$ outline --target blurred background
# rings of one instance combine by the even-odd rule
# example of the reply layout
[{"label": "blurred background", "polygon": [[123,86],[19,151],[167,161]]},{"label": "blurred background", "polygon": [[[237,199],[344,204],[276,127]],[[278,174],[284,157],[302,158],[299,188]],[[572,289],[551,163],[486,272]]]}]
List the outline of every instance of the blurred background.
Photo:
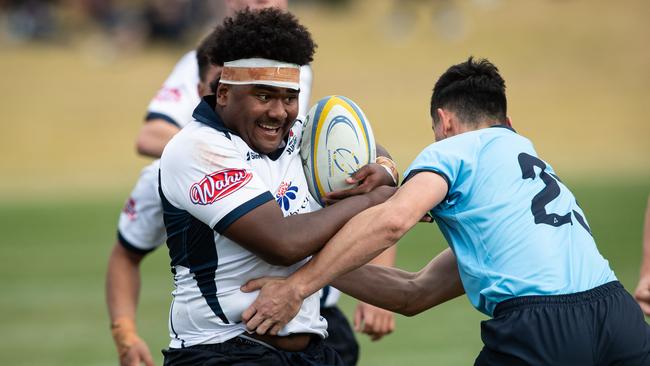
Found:
[{"label": "blurred background", "polygon": [[[194,46],[225,14],[220,0],[22,0],[0,0],[0,257],[4,263],[0,268],[0,328],[7,336],[0,344],[0,364],[22,365],[113,365],[117,363],[104,302],[104,278],[108,254],[114,241],[118,214],[142,167],[149,162],[135,153],[135,139],[150,101],[179,58]],[[650,187],[650,123],[647,110],[650,99],[650,2],[642,0],[366,0],[308,1],[292,0],[288,6],[310,30],[319,46],[315,57],[312,102],[331,94],[342,94],[358,102],[371,122],[377,139],[388,148],[403,171],[420,150],[433,141],[428,109],[431,90],[439,74],[471,55],[488,58],[498,66],[507,83],[509,113],[518,132],[533,141],[540,156],[551,163],[565,183],[572,188],[587,215],[599,247],[629,292],[636,287],[641,253],[642,219]],[[361,365],[393,365],[399,363],[470,365],[481,348],[479,322],[484,318],[462,297],[414,318],[397,317],[397,332],[374,344],[361,335]],[[163,359],[158,351],[168,343],[166,322],[172,282],[165,248],[149,256],[143,264],[143,286],[138,316],[140,331],[160,364]],[[446,246],[434,225],[421,224],[398,243],[398,266],[415,271]],[[342,307],[351,315],[355,301],[345,298]]]}]

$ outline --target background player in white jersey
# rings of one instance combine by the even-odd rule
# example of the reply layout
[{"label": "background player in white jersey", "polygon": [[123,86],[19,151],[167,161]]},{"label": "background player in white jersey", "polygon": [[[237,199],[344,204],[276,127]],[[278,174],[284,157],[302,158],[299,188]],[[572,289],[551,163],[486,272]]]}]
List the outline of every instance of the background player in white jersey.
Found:
[{"label": "background player in white jersey", "polygon": [[[195,364],[205,362],[229,364],[240,362],[260,364],[341,364],[338,355],[320,341],[327,335],[324,319],[319,315],[319,300],[317,294],[306,300],[298,316],[289,323],[279,336],[247,336],[239,315],[255,297],[238,290],[245,280],[261,275],[287,275],[300,266],[307,256],[321,248],[325,241],[355,213],[384,199],[393,192],[389,189],[375,190],[362,196],[351,197],[315,212],[319,207],[308,192],[298,152],[302,130],[301,121],[297,121],[300,66],[311,63],[314,45],[309,34],[291,14],[274,9],[243,11],[216,29],[217,36],[210,56],[213,62],[225,65],[215,96],[205,98],[193,113],[195,120],[174,136],[164,150],[160,168],[160,188],[175,283],[174,298],[170,313],[170,348],[165,354],[165,364]],[[370,173],[364,184],[371,186],[394,181],[382,167],[372,163],[366,168]]]},{"label": "background player in white jersey", "polygon": [[[121,213],[118,228],[118,238],[110,257],[107,278],[107,300],[116,344],[123,364],[138,364],[140,359],[150,363],[150,352],[144,341],[135,333],[135,315],[139,286],[139,265],[144,256],[162,244],[166,238],[162,215],[162,208],[157,190],[158,164],[157,160],[142,170],[140,177]],[[145,123],[138,136],[136,145],[139,153],[158,158],[170,138],[192,119],[191,114],[200,101],[200,97],[211,93],[209,85],[217,71],[200,47],[195,51],[191,51],[182,57],[149,105]],[[321,301],[321,310],[329,325],[327,343],[336,349],[348,365],[356,364],[358,357],[358,345],[346,318],[336,305],[340,295],[338,290],[329,286],[324,289]],[[375,341],[394,330],[393,313],[359,301],[354,313],[354,322],[357,329],[367,334]],[[286,10],[288,1],[276,0],[226,0],[226,8],[231,15],[237,10],[246,8],[259,9],[267,7],[275,7]],[[310,97],[312,76],[310,65],[306,65],[301,68],[299,111],[301,115],[306,113]],[[373,263],[393,266],[396,251],[388,250],[373,261]],[[336,198],[342,198],[346,195],[339,194]],[[363,171],[357,176],[363,178]]]},{"label": "background player in white jersey", "polygon": [[[407,170],[405,182],[387,202],[367,210],[350,220],[310,262],[285,280],[263,279],[247,284],[246,291],[265,284],[260,297],[243,315],[249,329],[274,335],[292,315],[302,299],[343,274],[334,284],[344,291],[363,300],[408,315],[414,315],[465,292],[473,306],[493,319],[481,323],[481,335],[484,345],[475,365],[650,365],[650,328],[634,300],[616,279],[607,262],[598,251],[585,217],[575,198],[549,165],[538,157],[530,141],[514,132],[506,112],[505,82],[489,60],[470,60],[451,67],[440,78],[434,88],[430,106],[436,142],[424,149]],[[396,242],[426,214],[432,215],[450,246],[417,273],[368,265],[345,275]]]},{"label": "background player in white jersey", "polygon": [[[147,344],[136,334],[135,319],[140,282],[139,267],[143,257],[165,242],[166,236],[164,224],[162,217],[162,206],[158,192],[158,181],[159,159],[142,169],[140,177],[120,215],[118,226],[118,240],[114,245],[109,259],[106,289],[107,302],[113,335],[120,360],[121,365],[138,365],[142,362],[149,366],[154,364]],[[199,46],[196,52],[191,52],[183,57],[168,80],[183,80],[182,76],[188,72],[192,72],[193,77],[185,76],[195,83],[191,89],[188,84],[183,99],[193,99],[198,104],[201,96],[211,93],[209,85],[221,70],[210,63],[207,47],[210,34]],[[149,111],[157,111],[159,115],[176,116],[178,126],[183,126],[191,120],[192,103],[185,100],[179,103],[169,100],[164,101],[153,99]],[[197,97],[191,98],[193,92]]]}]

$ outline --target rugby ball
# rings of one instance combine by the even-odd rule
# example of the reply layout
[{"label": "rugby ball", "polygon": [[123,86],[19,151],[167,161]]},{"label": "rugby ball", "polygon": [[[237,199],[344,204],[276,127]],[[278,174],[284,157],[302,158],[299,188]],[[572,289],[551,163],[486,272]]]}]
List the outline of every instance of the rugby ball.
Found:
[{"label": "rugby ball", "polygon": [[310,193],[323,206],[322,197],[327,193],[353,187],[344,180],[364,165],[375,161],[376,155],[376,146],[371,127],[363,111],[352,101],[345,97],[336,95],[326,97],[318,101],[309,111],[305,119],[300,152],[302,163]]}]

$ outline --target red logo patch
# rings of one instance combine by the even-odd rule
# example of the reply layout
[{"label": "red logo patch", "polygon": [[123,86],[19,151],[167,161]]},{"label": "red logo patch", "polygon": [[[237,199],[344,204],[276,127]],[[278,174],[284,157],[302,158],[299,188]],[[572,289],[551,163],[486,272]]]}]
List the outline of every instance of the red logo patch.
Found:
[{"label": "red logo patch", "polygon": [[252,178],[252,173],[243,169],[225,169],[207,175],[199,182],[192,185],[190,189],[190,198],[193,204],[208,205],[233,193],[248,183]]},{"label": "red logo patch", "polygon": [[130,197],[125,204],[123,211],[131,221],[135,221],[137,214],[136,207],[136,201],[131,197]]},{"label": "red logo patch", "polygon": [[172,88],[163,86],[158,92],[155,98],[158,101],[179,102],[181,98],[181,93],[179,89],[177,88]]}]

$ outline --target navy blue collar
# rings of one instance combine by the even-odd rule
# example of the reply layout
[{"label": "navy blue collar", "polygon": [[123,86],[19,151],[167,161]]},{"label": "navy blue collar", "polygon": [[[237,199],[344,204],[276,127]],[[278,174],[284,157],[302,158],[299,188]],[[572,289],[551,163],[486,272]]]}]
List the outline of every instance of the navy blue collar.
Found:
[{"label": "navy blue collar", "polygon": [[223,122],[220,116],[215,112],[216,99],[215,95],[210,95],[203,97],[201,101],[194,111],[192,117],[198,121],[220,131],[232,134],[236,134],[235,132],[227,128]]},{"label": "navy blue collar", "polygon": [[[211,127],[226,134],[227,137],[230,138],[230,134],[239,136],[236,132],[226,127],[221,118],[215,110],[216,102],[216,95],[209,95],[202,98],[202,100],[195,109],[192,116],[199,122]],[[271,153],[266,155],[271,159],[276,160],[281,156],[288,142],[288,135],[284,141],[284,145]]]},{"label": "navy blue collar", "polygon": [[516,131],[511,127],[506,125],[498,124],[497,125],[493,125],[489,127],[492,128],[504,128],[516,133]]}]

